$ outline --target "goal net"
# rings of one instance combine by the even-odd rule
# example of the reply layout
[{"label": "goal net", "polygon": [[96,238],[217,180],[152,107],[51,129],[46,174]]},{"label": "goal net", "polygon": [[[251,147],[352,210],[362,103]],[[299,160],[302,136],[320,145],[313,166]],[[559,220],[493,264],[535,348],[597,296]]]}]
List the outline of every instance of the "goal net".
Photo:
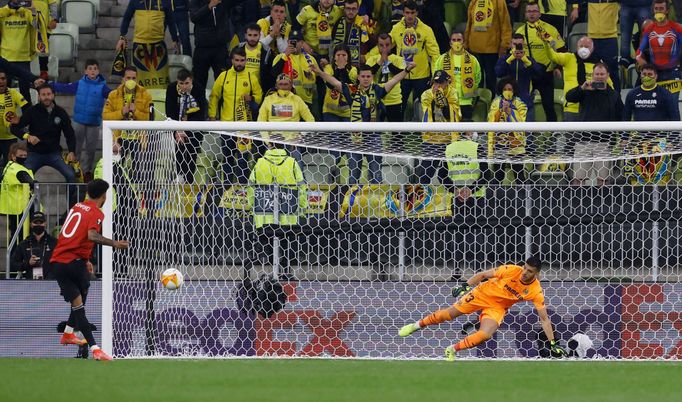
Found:
[{"label": "goal net", "polygon": [[[556,336],[576,357],[629,359],[682,358],[680,259],[682,252],[682,192],[679,186],[680,123],[463,123],[285,123],[169,122],[104,122],[104,178],[114,184],[105,208],[105,235],[131,241],[127,251],[103,250],[103,345],[117,357],[311,356],[381,358],[441,358],[444,349],[477,328],[477,313],[422,330],[405,339],[398,336],[400,327],[455,302],[450,290],[478,272],[538,255],[545,261],[540,278]],[[549,350],[532,303],[518,303],[508,310],[494,338],[459,355],[465,357],[527,358],[548,357]],[[159,275],[170,267],[185,275],[179,290],[165,290]]]}]

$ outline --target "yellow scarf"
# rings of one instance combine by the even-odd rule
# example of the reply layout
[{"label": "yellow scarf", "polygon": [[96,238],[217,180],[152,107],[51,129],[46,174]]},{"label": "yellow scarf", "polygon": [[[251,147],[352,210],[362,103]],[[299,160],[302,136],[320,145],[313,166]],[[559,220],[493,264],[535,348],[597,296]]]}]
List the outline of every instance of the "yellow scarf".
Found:
[{"label": "yellow scarf", "polygon": [[37,24],[36,35],[32,40],[34,43],[34,48],[36,52],[40,55],[45,55],[49,54],[49,43],[47,39],[47,23],[45,18],[42,13],[43,12],[38,11],[36,15],[37,19]]},{"label": "yellow scarf", "polygon": [[[463,50],[462,61],[460,68],[460,74],[461,86],[464,98],[472,98],[476,95],[475,92],[474,65],[472,55],[465,50]],[[452,73],[454,79],[454,72],[455,66],[453,65],[452,58],[449,51],[443,56],[443,70]]]},{"label": "yellow scarf", "polygon": [[317,30],[317,34],[319,41],[319,50],[321,54],[327,54],[332,42],[332,30],[330,24],[329,18],[330,14],[333,9],[333,5],[331,10],[329,12],[325,12],[318,8],[318,13],[316,23]]},{"label": "yellow scarf", "polygon": [[4,93],[0,94],[0,101],[1,99],[0,106],[1,104],[3,109],[2,114],[3,122],[6,128],[11,126],[11,120],[16,114],[16,106],[13,100],[8,88]]},{"label": "yellow scarf", "polygon": [[474,13],[474,21],[473,23],[474,31],[485,32],[491,27],[493,19],[494,9],[494,0],[475,0],[476,2]]}]

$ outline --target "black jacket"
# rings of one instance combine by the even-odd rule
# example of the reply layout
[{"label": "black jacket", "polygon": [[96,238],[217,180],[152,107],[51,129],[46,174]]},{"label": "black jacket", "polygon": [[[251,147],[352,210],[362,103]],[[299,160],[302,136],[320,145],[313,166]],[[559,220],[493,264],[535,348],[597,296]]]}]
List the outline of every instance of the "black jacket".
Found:
[{"label": "black jacket", "polygon": [[[579,86],[567,92],[565,97],[566,101],[571,102],[579,103],[579,121],[622,121],[623,105],[620,94],[610,87],[608,87],[604,90],[584,90]],[[583,132],[580,138],[575,140],[589,142],[606,142],[601,133],[597,132]],[[614,145],[616,138],[614,136],[608,138],[608,142]]]},{"label": "black jacket", "polygon": [[237,0],[224,0],[212,10],[208,9],[209,0],[190,0],[190,18],[194,25],[195,48],[218,48],[227,49],[228,45],[234,34],[234,31],[230,17]]},{"label": "black jacket", "polygon": [[66,139],[67,146],[69,152],[75,152],[76,141],[70,118],[66,111],[62,108],[55,104],[50,114],[40,102],[30,108],[22,115],[19,123],[11,126],[11,132],[19,138],[23,138],[24,132],[23,128],[28,126],[30,134],[39,138],[40,142],[36,145],[28,144],[28,151],[40,154],[46,154],[63,151],[60,145],[61,133],[63,132]]},{"label": "black jacket", "polygon": [[[195,99],[200,110],[194,113],[188,114],[188,121],[205,121],[207,116],[208,104],[205,95],[205,90],[200,85],[194,84],[191,91],[191,94]],[[167,88],[166,93],[166,114],[168,118],[178,121],[179,119],[179,111],[177,85],[177,81],[173,81]]]},{"label": "black jacket", "polygon": [[[0,57],[0,67],[8,76],[12,75],[18,77],[20,80],[28,82],[29,84],[33,84],[33,82],[39,78],[31,73],[29,70],[19,67],[13,64],[4,58]],[[26,100],[30,102],[32,100],[28,99]]]},{"label": "black jacket", "polygon": [[24,279],[32,279],[32,268],[29,264],[29,260],[32,254],[42,259],[39,265],[43,267],[43,278],[48,279],[52,279],[51,271],[49,262],[57,242],[57,240],[46,232],[40,240],[36,240],[35,235],[31,234],[28,238],[19,243],[12,253],[11,262],[11,270],[15,272],[23,272]]}]

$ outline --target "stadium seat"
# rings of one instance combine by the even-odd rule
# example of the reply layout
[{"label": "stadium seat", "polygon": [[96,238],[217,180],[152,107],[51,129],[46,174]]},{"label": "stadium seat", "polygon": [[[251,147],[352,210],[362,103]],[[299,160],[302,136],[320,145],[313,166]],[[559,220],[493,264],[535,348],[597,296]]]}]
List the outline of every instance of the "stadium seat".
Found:
[{"label": "stadium seat", "polygon": [[445,29],[449,37],[450,33],[451,35],[452,30],[451,26],[446,20],[444,23]]},{"label": "stadium seat", "polygon": [[62,22],[71,23],[76,24],[79,28],[79,32],[86,33],[93,33],[96,29],[98,21],[98,16],[100,4],[99,0],[64,0],[61,4],[61,18]]},{"label": "stadium seat", "polygon": [[577,49],[577,43],[579,39],[587,34],[587,23],[579,23],[573,25],[571,32],[568,37],[568,47],[570,52],[575,52]]},{"label": "stadium seat", "polygon": [[190,71],[192,71],[192,60],[191,56],[185,55],[177,55],[173,54],[168,56],[169,68],[169,76],[171,82],[176,80],[178,71],[183,68],[185,68]]},{"label": "stadium seat", "polygon": [[479,88],[477,91],[477,97],[474,104],[473,117],[474,122],[486,122],[488,114],[493,97],[492,93],[489,89],[485,88]]},{"label": "stadium seat", "polygon": [[[57,57],[53,55],[48,55],[48,75],[51,80],[57,80],[59,73],[59,61]],[[39,61],[36,56],[30,63],[30,69],[33,74],[37,76],[40,74],[40,70]]]},{"label": "stadium seat", "polygon": [[639,74],[635,65],[634,64],[629,66],[626,73],[627,81],[626,81],[629,88],[634,88],[636,85],[637,81],[639,78]]},{"label": "stadium seat", "polygon": [[166,89],[147,89],[148,93],[151,95],[153,104],[154,113],[153,120],[160,121],[166,120],[167,117],[165,113],[166,112],[165,103]]},{"label": "stadium seat", "polygon": [[459,22],[454,26],[454,30],[460,32],[465,32],[467,23],[465,22]]},{"label": "stadium seat", "polygon": [[459,23],[466,22],[466,6],[462,0],[449,0],[444,3],[444,11],[445,13],[444,20],[452,26],[454,26]]},{"label": "stadium seat", "polygon": [[[563,107],[565,100],[563,89],[554,89],[554,109],[557,116],[557,121],[563,121]],[[542,122],[546,122],[546,115],[542,106],[541,102],[541,98],[537,92],[536,93],[534,98],[535,112],[535,121]]]},{"label": "stadium seat", "polygon": [[409,184],[412,171],[412,164],[413,160],[408,158],[399,158],[391,156],[387,156],[383,158],[382,165],[382,172],[383,182],[387,184]]},{"label": "stadium seat", "polygon": [[335,159],[333,155],[326,153],[307,153],[302,156],[303,164],[302,169],[307,183],[314,184],[330,184],[334,182],[331,174],[332,167],[336,166]]},{"label": "stadium seat", "polygon": [[50,52],[51,55],[56,56],[59,61],[60,65],[64,65],[69,66],[73,65],[78,55],[79,35],[79,30],[77,24],[67,23],[59,23],[52,33],[49,40]]}]

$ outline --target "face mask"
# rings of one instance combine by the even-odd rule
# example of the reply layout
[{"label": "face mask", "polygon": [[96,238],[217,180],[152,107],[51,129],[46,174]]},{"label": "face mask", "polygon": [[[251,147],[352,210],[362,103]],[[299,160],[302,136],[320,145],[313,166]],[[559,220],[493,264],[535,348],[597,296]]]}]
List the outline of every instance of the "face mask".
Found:
[{"label": "face mask", "polygon": [[655,13],[654,15],[654,19],[658,22],[662,22],[666,20],[666,14],[664,13]]},{"label": "face mask", "polygon": [[584,47],[580,47],[577,51],[578,56],[582,59],[587,59],[590,55],[591,53],[589,48]]},{"label": "face mask", "polygon": [[133,91],[137,85],[136,81],[134,80],[126,80],[124,84],[125,88],[129,91]]},{"label": "face mask", "polygon": [[641,77],[642,87],[646,88],[650,88],[654,87],[656,83],[656,79],[653,77],[645,76],[643,76]]},{"label": "face mask", "polygon": [[121,155],[119,154],[115,154],[117,155],[112,155],[112,159],[113,163],[119,163],[121,159]]},{"label": "face mask", "polygon": [[513,91],[509,90],[505,90],[502,92],[503,98],[507,100],[511,100],[513,97]]},{"label": "face mask", "polygon": [[287,90],[278,89],[277,92],[279,96],[283,97],[288,96],[286,95],[290,92]]},{"label": "face mask", "polygon": [[31,230],[33,234],[38,235],[42,235],[45,231],[45,227],[43,226],[34,226],[36,227],[31,227]]},{"label": "face mask", "polygon": [[451,42],[451,47],[453,51],[457,52],[461,51],[463,47],[463,43],[461,42]]},{"label": "face mask", "polygon": [[26,157],[17,157],[16,156],[15,161],[17,164],[24,165],[27,159]]}]

